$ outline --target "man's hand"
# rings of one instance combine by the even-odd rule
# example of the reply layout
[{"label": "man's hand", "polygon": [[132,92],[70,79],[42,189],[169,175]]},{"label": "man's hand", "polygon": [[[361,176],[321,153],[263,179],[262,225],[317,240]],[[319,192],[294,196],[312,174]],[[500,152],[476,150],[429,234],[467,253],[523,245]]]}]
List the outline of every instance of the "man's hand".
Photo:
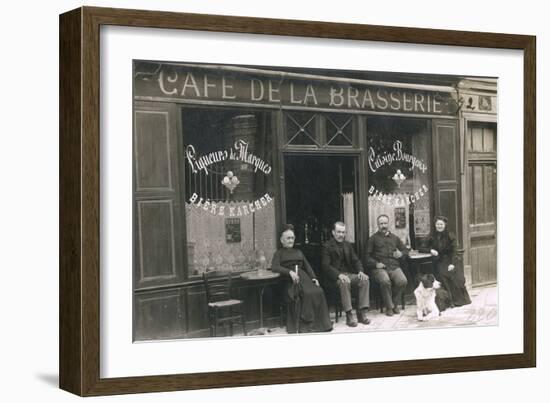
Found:
[{"label": "man's hand", "polygon": [[300,280],[299,275],[294,272],[295,271],[290,271],[289,273],[292,280],[295,284],[298,284]]},{"label": "man's hand", "polygon": [[316,286],[320,286],[320,284],[318,280],[316,279],[312,279],[312,281]]},{"label": "man's hand", "polygon": [[338,280],[343,283],[349,283],[351,282],[348,276],[344,274],[339,274],[338,276]]},{"label": "man's hand", "polygon": [[397,249],[393,252],[393,257],[396,259],[398,259],[402,257],[403,256],[402,252]]},{"label": "man's hand", "polygon": [[438,256],[438,251],[434,249],[431,249],[430,252],[433,256]]},{"label": "man's hand", "polygon": [[455,266],[451,264],[451,265],[448,266],[448,271],[453,271],[455,268]]},{"label": "man's hand", "polygon": [[359,280],[361,281],[365,281],[369,279],[368,275],[363,272],[359,272],[358,275]]},{"label": "man's hand", "polygon": [[382,269],[386,267],[385,264],[381,263],[382,262],[377,262],[376,264],[376,268],[378,269]]}]

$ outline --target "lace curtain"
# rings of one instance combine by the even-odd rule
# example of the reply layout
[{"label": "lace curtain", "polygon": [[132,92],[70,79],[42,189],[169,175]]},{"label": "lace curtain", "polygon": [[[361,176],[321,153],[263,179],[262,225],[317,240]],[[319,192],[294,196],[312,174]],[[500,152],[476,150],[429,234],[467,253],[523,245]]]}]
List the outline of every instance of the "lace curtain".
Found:
[{"label": "lace curtain", "polygon": [[342,194],[343,204],[344,223],[346,224],[346,236],[345,240],[352,243],[355,243],[355,229],[354,206],[354,195],[352,192]]},{"label": "lace curtain", "polygon": [[[200,207],[193,204],[186,203],[186,217],[189,272],[191,276],[201,275],[205,270],[212,271],[242,271],[254,268],[256,258],[261,255],[265,256],[269,268],[276,247],[275,236],[275,223],[274,206],[271,202],[254,213],[230,218],[238,218],[240,222],[241,241],[232,243],[226,242],[226,220],[224,216],[214,215]],[[218,207],[224,206],[226,211],[233,207],[237,212],[239,207],[248,206],[246,202],[218,202]]]}]

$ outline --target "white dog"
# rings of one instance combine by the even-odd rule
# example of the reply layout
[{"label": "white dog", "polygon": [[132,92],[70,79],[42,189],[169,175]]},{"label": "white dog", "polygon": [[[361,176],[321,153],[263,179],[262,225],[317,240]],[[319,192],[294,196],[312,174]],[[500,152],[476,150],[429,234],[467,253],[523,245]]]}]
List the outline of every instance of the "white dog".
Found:
[{"label": "white dog", "polygon": [[425,274],[420,278],[420,282],[414,293],[416,298],[417,310],[417,317],[419,321],[428,321],[439,317],[440,312],[436,304],[436,289],[440,289],[441,285],[432,274]]}]

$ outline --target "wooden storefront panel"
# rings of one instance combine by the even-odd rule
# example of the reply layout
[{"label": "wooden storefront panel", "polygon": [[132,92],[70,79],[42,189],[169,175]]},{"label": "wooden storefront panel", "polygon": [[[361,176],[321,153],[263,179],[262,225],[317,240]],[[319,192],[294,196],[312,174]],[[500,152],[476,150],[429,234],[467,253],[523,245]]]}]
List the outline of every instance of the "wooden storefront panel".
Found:
[{"label": "wooden storefront panel", "polygon": [[133,211],[134,223],[134,284],[136,288],[174,284],[184,279],[181,240],[182,218],[178,169],[178,142],[175,125],[174,107],[170,105],[137,103],[134,116],[133,167],[134,201]]},{"label": "wooden storefront panel", "polygon": [[462,237],[462,233],[459,184],[459,157],[459,148],[458,123],[453,120],[445,120],[433,119],[433,134],[434,186],[435,192],[434,196],[435,208],[435,215],[442,215],[448,217],[448,228],[450,232],[456,234],[459,247],[463,246]]},{"label": "wooden storefront panel", "polygon": [[182,294],[180,290],[174,290],[170,291],[160,291],[136,294],[134,298],[135,306],[135,318],[134,341],[157,339],[164,339],[179,338],[185,335],[186,331],[185,324],[186,323],[182,300]]}]

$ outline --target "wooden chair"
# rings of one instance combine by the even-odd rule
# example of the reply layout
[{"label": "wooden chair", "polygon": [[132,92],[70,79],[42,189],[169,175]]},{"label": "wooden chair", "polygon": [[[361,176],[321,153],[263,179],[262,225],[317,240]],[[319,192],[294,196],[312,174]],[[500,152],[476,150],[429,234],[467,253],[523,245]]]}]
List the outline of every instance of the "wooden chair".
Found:
[{"label": "wooden chair", "polygon": [[233,324],[236,322],[241,324],[244,335],[247,335],[244,313],[244,301],[232,298],[232,273],[229,273],[227,278],[213,280],[212,278],[209,278],[209,273],[204,272],[203,277],[206,292],[208,316],[210,329],[210,337],[217,337],[218,327],[229,324],[230,330],[230,335],[233,336]]}]

